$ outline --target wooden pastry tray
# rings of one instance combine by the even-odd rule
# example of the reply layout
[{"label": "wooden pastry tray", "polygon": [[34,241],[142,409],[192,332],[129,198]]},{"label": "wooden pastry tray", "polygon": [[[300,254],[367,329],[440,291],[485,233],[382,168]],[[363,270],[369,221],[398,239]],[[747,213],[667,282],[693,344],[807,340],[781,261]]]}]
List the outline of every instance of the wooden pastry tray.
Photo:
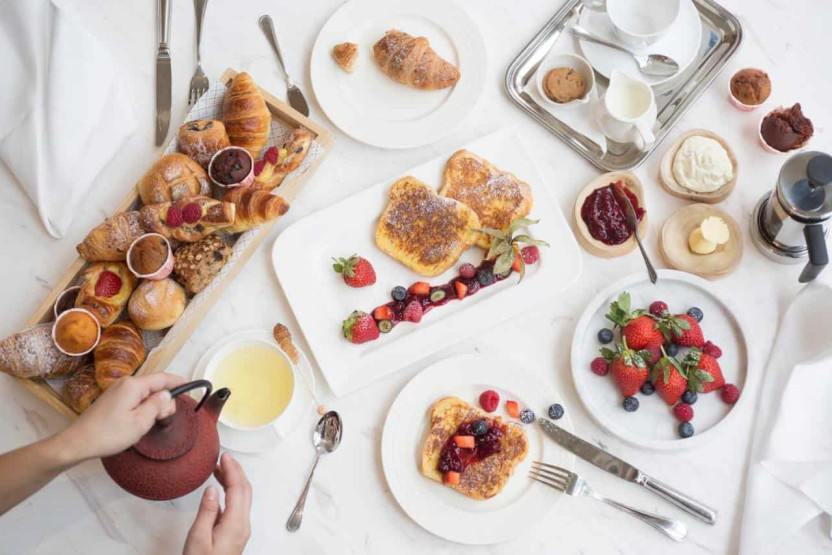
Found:
[{"label": "wooden pastry tray", "polygon": [[[143,365],[137,370],[136,375],[158,372],[166,368],[207,313],[219,299],[223,293],[268,234],[278,219],[254,229],[248,245],[233,262],[226,264],[225,277],[195,306],[189,301],[186,309],[187,319],[182,318],[164,333],[169,333],[176,330],[176,334],[163,345],[150,351]],[[309,119],[261,88],[264,97],[273,119],[293,128],[302,127],[314,134],[314,140],[323,150],[307,167],[303,163],[301,168],[290,174],[274,192],[292,203],[304,188],[333,146],[333,136],[323,127]],[[26,323],[27,328],[38,324],[54,321],[53,306],[58,295],[68,287],[75,284],[88,262],[79,257],[67,270],[50,294],[43,301]],[[78,415],[51,385],[42,379],[19,379],[20,383],[61,413],[75,419]],[[133,186],[114,213],[130,210],[139,203],[137,187]],[[227,87],[237,74],[233,69],[226,69],[218,81]],[[167,152],[176,136],[175,132],[162,153]]]}]

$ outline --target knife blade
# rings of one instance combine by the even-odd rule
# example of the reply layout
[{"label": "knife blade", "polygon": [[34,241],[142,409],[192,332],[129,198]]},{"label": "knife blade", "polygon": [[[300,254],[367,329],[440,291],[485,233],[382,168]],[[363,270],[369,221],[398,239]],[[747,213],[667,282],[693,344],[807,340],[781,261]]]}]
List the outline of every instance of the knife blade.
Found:
[{"label": "knife blade", "polygon": [[168,0],[158,0],[157,7],[158,29],[158,46],[156,58],[156,88],[155,92],[156,102],[156,124],[155,143],[158,147],[164,143],[169,128],[170,120],[172,90],[171,61],[168,43],[170,31],[171,8],[172,2]]},{"label": "knife blade", "polygon": [[635,467],[561,428],[549,420],[538,418],[538,423],[544,433],[558,444],[584,460],[609,473],[630,482],[635,483],[658,495],[708,524],[716,523],[717,512],[707,506],[653,478],[642,472]]}]

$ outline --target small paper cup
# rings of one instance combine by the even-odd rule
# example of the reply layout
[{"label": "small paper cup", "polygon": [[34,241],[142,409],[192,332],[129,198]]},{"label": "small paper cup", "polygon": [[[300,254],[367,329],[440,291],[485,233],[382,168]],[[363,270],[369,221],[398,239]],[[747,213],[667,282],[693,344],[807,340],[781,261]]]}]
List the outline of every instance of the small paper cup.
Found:
[{"label": "small paper cup", "polygon": [[736,74],[746,69],[755,69],[767,74],[764,70],[757,68],[744,68],[734,73],[727,83],[729,100],[734,107],[741,111],[746,112],[754,111],[761,106],[766,103],[771,96],[771,92],[773,92],[773,87],[769,95],[762,103],[754,105],[745,104],[735,97],[731,89],[731,82]]},{"label": "small paper cup", "polygon": [[63,313],[70,309],[74,308],[74,301],[67,309],[62,312],[59,312],[59,307],[64,297],[74,293],[77,296],[81,289],[81,286],[73,286],[66,289],[59,294],[53,306],[53,313],[56,320]]},{"label": "small paper cup", "polygon": [[[255,161],[248,151],[240,147],[234,146],[229,146],[217,151],[212,157],[208,166],[208,173],[209,177],[214,184],[222,189],[230,189],[240,187],[249,187],[254,181],[254,167]],[[213,174],[213,163],[221,153],[231,150],[238,150],[243,152],[250,161],[250,170],[246,177],[238,183],[226,184],[220,182],[214,179]]]},{"label": "small paper cup", "polygon": [[807,139],[801,146],[785,151],[781,151],[773,147],[766,142],[761,131],[763,121],[771,114],[778,111],[782,111],[787,108],[780,106],[768,112],[760,119],[758,126],[758,139],[763,149],[767,152],[773,154],[792,154],[800,151],[805,148],[809,141]]},{"label": "small paper cup", "polygon": [[[172,273],[174,266],[174,257],[170,243],[167,238],[157,233],[149,233],[143,235],[135,240],[128,249],[126,261],[128,268],[136,277],[155,281],[165,279]],[[131,260],[131,254],[134,247],[145,238],[155,236],[160,238],[164,241],[167,248],[167,256],[165,261],[159,269],[149,274],[140,274],[132,267]]]},{"label": "small paper cup", "polygon": [[[63,312],[57,317],[52,329],[52,340],[58,350],[64,354],[70,356],[83,356],[91,352],[99,343],[101,335],[101,327],[96,317],[92,313],[85,309],[81,308],[73,308]],[[95,341],[89,349],[80,353],[74,353],[64,350],[56,339],[56,331],[60,320],[68,315],[75,312],[87,314],[92,320],[96,327],[97,333]]]},{"label": "small paper cup", "polygon": [[[557,109],[571,109],[588,102],[595,88],[595,81],[594,72],[591,65],[582,57],[578,55],[566,53],[561,53],[546,57],[538,68],[535,78],[538,91],[547,106]],[[583,78],[586,85],[586,91],[582,97],[565,103],[559,103],[552,100],[546,95],[543,83],[545,78],[549,71],[561,67],[565,67],[570,68],[578,72]]]}]

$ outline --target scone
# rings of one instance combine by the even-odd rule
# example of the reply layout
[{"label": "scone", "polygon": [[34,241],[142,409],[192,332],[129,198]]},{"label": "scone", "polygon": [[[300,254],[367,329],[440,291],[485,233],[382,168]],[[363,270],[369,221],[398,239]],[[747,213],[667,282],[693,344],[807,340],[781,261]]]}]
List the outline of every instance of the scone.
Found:
[{"label": "scone", "polygon": [[174,254],[174,277],[190,293],[197,293],[204,289],[227,262],[231,254],[231,249],[222,238],[215,235],[210,235],[197,242],[184,245],[177,249]]},{"label": "scone", "polygon": [[475,243],[477,233],[471,229],[481,227],[476,212],[464,204],[453,199],[440,197],[433,188],[413,177],[409,176],[396,181],[390,189],[388,204],[380,217],[376,232],[376,244],[384,252],[419,274],[430,277],[439,275],[455,264],[462,253]]},{"label": "scone", "polygon": [[[436,402],[431,408],[429,418],[430,428],[422,449],[421,468],[423,475],[430,479],[444,484],[473,499],[482,500],[490,498],[500,493],[510,478],[517,465],[524,460],[528,452],[528,439],[522,427],[516,424],[503,422],[501,418],[492,416],[456,397],[445,397]],[[484,422],[483,434],[477,428],[483,426],[479,421]],[[471,447],[460,447],[468,442]]]},{"label": "scone", "polygon": [[358,45],[354,43],[345,42],[334,46],[332,54],[337,64],[343,69],[348,72],[353,72],[355,68],[355,64],[358,57]]},{"label": "scone", "polygon": [[[483,228],[490,228],[505,232],[514,219],[523,218],[530,213],[533,203],[533,194],[530,186],[510,173],[499,170],[486,160],[466,150],[459,150],[446,163],[440,195],[460,201],[475,211]],[[482,233],[477,233],[476,245],[486,250],[491,244],[491,237]]]}]

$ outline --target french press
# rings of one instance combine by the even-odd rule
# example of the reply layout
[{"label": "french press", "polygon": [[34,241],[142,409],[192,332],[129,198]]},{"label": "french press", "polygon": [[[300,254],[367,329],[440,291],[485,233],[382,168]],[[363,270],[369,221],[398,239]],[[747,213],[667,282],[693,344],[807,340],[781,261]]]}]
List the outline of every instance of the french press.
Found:
[{"label": "french press", "polygon": [[826,242],[827,222],[832,216],[832,156],[821,152],[811,151],[796,154],[790,157],[781,169],[775,189],[761,198],[754,210],[751,223],[751,230],[756,246],[770,259],[782,263],[799,263],[808,257],[808,261],[798,279],[802,284],[814,280],[829,262]]}]

